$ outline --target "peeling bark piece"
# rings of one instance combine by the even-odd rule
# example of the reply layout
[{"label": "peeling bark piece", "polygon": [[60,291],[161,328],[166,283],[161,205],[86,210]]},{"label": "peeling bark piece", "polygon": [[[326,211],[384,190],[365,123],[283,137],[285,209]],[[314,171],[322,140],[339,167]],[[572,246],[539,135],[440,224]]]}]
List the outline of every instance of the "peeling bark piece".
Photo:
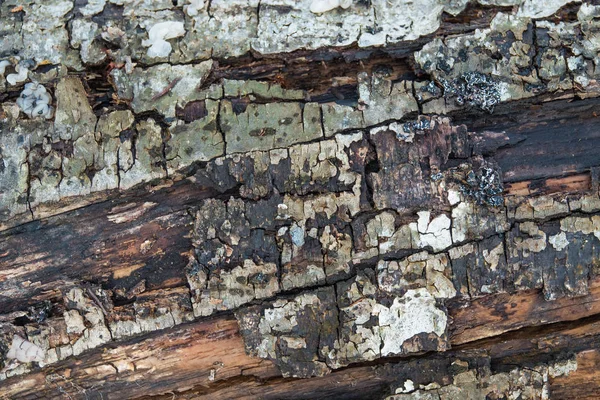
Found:
[{"label": "peeling bark piece", "polygon": [[358,89],[360,97],[359,102],[365,105],[363,112],[363,117],[366,125],[369,126],[375,125],[390,119],[400,119],[409,113],[418,111],[417,103],[412,94],[412,83],[405,81],[394,83],[388,77],[386,72],[378,72],[370,76],[365,73],[358,74],[358,81],[359,85]]},{"label": "peeling bark piece", "polygon": [[108,324],[113,340],[116,340],[132,336],[144,332],[151,332],[168,328],[178,325],[184,322],[191,322],[194,318],[189,293],[183,286],[182,288],[151,292],[146,292],[138,296],[133,304],[116,307],[112,310],[108,319]]},{"label": "peeling bark piece", "polygon": [[[208,76],[213,64],[211,60],[194,65],[180,65],[160,64],[144,69],[136,67],[130,75],[123,69],[114,69],[111,73],[119,98],[131,101],[131,106],[136,113],[155,110],[164,116],[170,118],[174,118],[176,107],[183,109],[188,102],[205,99],[207,95],[197,90]],[[165,88],[176,79],[180,79],[168,92],[158,98],[157,94],[162,94]]]},{"label": "peeling bark piece", "polygon": [[[566,296],[582,296],[588,293],[588,276],[594,269],[595,264],[594,260],[598,257],[600,243],[594,235],[594,222],[597,217],[588,218],[566,217],[560,221],[560,228],[557,222],[550,222],[538,225],[532,222],[524,222],[516,225],[511,231],[507,240],[508,262],[515,274],[514,281],[517,288],[539,287],[543,286],[546,299],[553,300]],[[556,241],[556,235],[560,235],[562,231],[565,235],[567,246],[559,245]],[[555,245],[548,243],[550,236]]]},{"label": "peeling bark piece", "polygon": [[447,327],[447,314],[438,307],[433,297],[426,289],[408,290],[402,299],[395,298],[391,306],[380,310],[379,317],[383,347],[381,351],[382,357],[394,355],[433,350],[442,351],[446,349],[445,334]]},{"label": "peeling bark piece", "polygon": [[450,264],[450,260],[446,254],[431,255],[426,252],[420,252],[400,260],[386,261],[380,260],[377,265],[377,277],[379,289],[390,294],[400,295],[404,294],[407,290],[425,287],[436,299],[453,298],[457,293],[451,280],[453,276],[453,270]]},{"label": "peeling bark piece", "polygon": [[23,128],[17,128],[15,129],[6,129],[0,137],[0,228],[4,226],[4,223],[16,215],[21,214],[26,212],[28,208],[28,186],[29,164],[27,163],[29,147],[29,133],[24,132]]},{"label": "peeling bark piece", "polygon": [[496,234],[500,234],[508,231],[510,225],[506,218],[506,214],[503,209],[496,209],[489,207],[478,205],[468,201],[458,202],[452,210],[452,241],[456,244],[477,240]]},{"label": "peeling bark piece", "polygon": [[121,136],[124,131],[129,131],[134,121],[134,115],[128,111],[117,111],[100,117],[95,132],[86,133],[72,144],[74,153],[69,157],[62,157],[62,178],[59,188],[61,198],[72,196],[79,196],[99,191],[114,189],[119,186],[120,176],[119,166],[122,161],[122,166],[126,167],[124,160],[119,158],[119,154],[126,155],[126,145],[122,145]]},{"label": "peeling bark piece", "polygon": [[[448,118],[437,117],[429,119],[425,117],[416,122],[424,129],[417,129],[414,143],[406,143],[403,138],[398,138],[395,132],[389,129],[372,129],[370,139],[374,146],[377,154],[378,170],[369,174],[368,178],[373,188],[373,201],[376,208],[381,209],[393,208],[401,212],[423,208],[423,204],[427,204],[433,199],[432,186],[428,182],[442,179],[437,174],[444,168],[454,147],[458,154],[459,143],[464,135],[464,127],[451,126]],[[407,124],[407,131],[414,129],[412,124]]]},{"label": "peeling bark piece", "polygon": [[561,215],[568,214],[569,210],[569,204],[567,203],[567,199],[555,199],[550,196],[537,196],[539,197],[529,198],[525,202],[518,204],[512,204],[512,202],[508,204],[508,212],[510,216],[516,220],[527,220],[536,219],[540,220]]},{"label": "peeling bark piece", "polygon": [[325,349],[332,346],[335,339],[338,322],[337,309],[335,305],[335,294],[333,288],[329,287],[307,292],[288,300],[278,300],[270,306],[256,306],[240,310],[236,314],[244,340],[246,351],[250,355],[273,360],[279,368],[284,377],[303,377],[322,376],[330,372],[325,363]]},{"label": "peeling bark piece", "polygon": [[513,276],[510,270],[507,266],[504,248],[504,235],[499,235],[484,239],[480,242],[466,244],[462,246],[452,248],[448,251],[452,262],[453,278],[454,284],[463,295],[467,295],[475,297],[491,293],[495,293],[514,290]]},{"label": "peeling bark piece", "polygon": [[124,189],[130,188],[142,182],[148,182],[155,179],[166,177],[165,162],[163,155],[163,146],[162,129],[153,118],[138,123],[135,127],[137,134],[137,139],[135,142],[131,139],[126,141],[119,151],[119,167],[124,168],[120,174],[120,187]]},{"label": "peeling bark piece", "polygon": [[332,136],[337,133],[347,130],[365,128],[366,124],[364,118],[363,112],[352,107],[338,104],[324,104],[321,106],[323,118],[323,123],[325,131],[325,136],[328,137]]},{"label": "peeling bark piece", "polygon": [[186,276],[192,292],[192,303],[195,316],[206,316],[218,311],[235,309],[256,299],[271,297],[279,291],[278,270],[276,262],[278,261],[278,251],[273,238],[265,234],[263,224],[268,224],[275,217],[274,213],[262,221],[255,216],[250,219],[256,226],[250,225],[245,215],[245,205],[241,200],[231,199],[226,203],[211,199],[206,201],[200,206],[196,215],[195,232],[195,252],[196,258],[192,260],[186,271]]},{"label": "peeling bark piece", "polygon": [[[78,355],[85,351],[102,345],[108,342],[112,339],[111,333],[106,325],[105,315],[106,311],[103,305],[97,302],[98,298],[90,288],[87,292],[77,287],[70,290],[65,294],[64,299],[66,309],[64,313],[65,322],[67,326],[67,333],[75,335],[70,345],[64,346],[69,348],[67,355]],[[91,299],[93,295],[96,299]]]},{"label": "peeling bark piece", "polygon": [[301,195],[320,192],[326,193],[331,192],[339,192],[352,189],[364,172],[364,164],[360,165],[360,160],[352,160],[351,166],[349,157],[352,145],[363,140],[362,132],[344,135],[336,135],[334,140],[326,140],[314,143],[291,146],[288,151],[290,160],[290,173],[284,183],[281,193],[291,193]]},{"label": "peeling bark piece", "polygon": [[234,111],[231,101],[223,101],[220,117],[220,126],[225,135],[225,139],[227,143],[227,153],[247,152],[257,150],[268,150],[286,147],[296,143],[314,140],[323,136],[321,123],[320,108],[316,103],[301,104],[297,103],[284,103],[252,104],[243,112],[238,114]]},{"label": "peeling bark piece", "polygon": [[295,224],[289,228],[285,227],[279,228],[277,235],[278,245],[281,251],[281,281],[283,290],[319,285],[324,283],[326,279],[323,256],[318,238],[313,236],[317,235],[306,236],[305,227]]},{"label": "peeling bark piece", "polygon": [[435,253],[452,246],[452,239],[450,231],[451,220],[444,213],[430,220],[430,211],[418,211],[419,218],[416,224],[412,222],[409,226],[412,230],[418,232],[417,246],[421,248],[431,247]]},{"label": "peeling bark piece", "polygon": [[[101,42],[95,38],[100,35],[101,30],[96,22],[79,19],[74,19],[71,24],[71,30],[70,43],[75,48],[79,48],[80,50],[79,54],[83,63],[87,64],[96,65],[102,62],[106,59],[107,55],[103,50]],[[90,9],[95,5],[92,3],[87,3]],[[100,5],[103,9],[104,4]],[[101,1],[106,2],[106,0]]]},{"label": "peeling bark piece", "polygon": [[283,179],[289,175],[289,158],[287,158],[287,149],[278,151],[282,154],[276,157],[277,162],[274,166],[269,152],[258,151],[245,154],[236,154],[220,157],[208,163],[206,169],[200,169],[196,175],[197,180],[222,192],[235,189],[239,189],[240,196],[254,200],[264,198],[272,193],[274,183],[283,188]]},{"label": "peeling bark piece", "polygon": [[217,311],[232,310],[249,303],[253,300],[271,297],[280,291],[277,275],[277,266],[273,263],[262,263],[256,264],[251,260],[244,260],[243,264],[228,271],[218,271],[206,273],[200,266],[195,265],[188,269],[187,275],[189,284],[192,291],[192,304],[195,317],[210,315]]},{"label": "peeling bark piece", "polygon": [[238,98],[248,96],[252,96],[251,99],[266,100],[294,100],[301,101],[305,99],[306,96],[303,90],[293,90],[281,88],[281,85],[251,80],[247,81],[223,79],[223,86],[224,96]]},{"label": "peeling bark piece", "polygon": [[55,139],[70,140],[74,141],[88,133],[93,133],[95,129],[97,120],[88,101],[84,87],[79,78],[73,77],[68,77],[60,80],[56,87],[55,95],[57,103],[54,126],[55,134]]},{"label": "peeling bark piece", "polygon": [[188,166],[196,162],[207,161],[224,154],[225,146],[222,135],[218,130],[217,123],[219,105],[218,101],[206,100],[206,108],[208,115],[203,118],[190,122],[192,123],[178,125],[170,129],[170,136],[166,144],[166,156],[167,168],[170,175],[174,174],[177,170]]}]

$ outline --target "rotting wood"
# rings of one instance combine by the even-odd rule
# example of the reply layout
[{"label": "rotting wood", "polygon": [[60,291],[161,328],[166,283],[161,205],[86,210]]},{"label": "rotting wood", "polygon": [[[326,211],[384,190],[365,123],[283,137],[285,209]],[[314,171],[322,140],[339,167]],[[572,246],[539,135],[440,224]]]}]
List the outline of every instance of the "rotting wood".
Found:
[{"label": "rotting wood", "polygon": [[[367,398],[565,398],[571,393],[592,399],[598,390],[592,365],[597,360],[600,232],[598,133],[598,6],[589,2],[554,0],[546,2],[481,0],[426,3],[362,1],[318,15],[310,12],[312,0],[161,1],[125,2],[49,0],[43,4],[0,1],[0,20],[5,38],[0,49],[0,397],[159,398]],[[48,119],[28,119],[15,101],[29,81],[40,82],[51,93],[56,113]]]},{"label": "rotting wood", "polygon": [[[308,380],[279,378],[279,370],[270,362],[246,356],[242,339],[235,318],[224,316],[201,322],[195,322],[151,334],[141,341],[137,338],[131,339],[89,352],[75,365],[66,360],[54,365],[50,376],[41,371],[31,373],[24,382],[19,376],[6,380],[7,395],[28,398],[56,396],[63,390],[73,396],[93,396],[101,392],[105,398],[118,398],[124,389],[134,397],[172,392],[178,396],[194,398],[243,398],[247,396],[258,396],[262,398],[310,398],[314,396],[343,395],[349,398],[362,398],[374,390],[384,394],[399,382],[411,378],[418,383],[445,382],[452,377],[441,365],[450,364],[458,359],[479,359],[474,365],[490,365],[499,372],[512,369],[516,365],[534,366],[538,362],[552,363],[561,354],[576,354],[578,369],[580,357],[585,363],[591,358],[600,337],[597,306],[600,296],[597,283],[588,297],[579,300],[567,299],[557,300],[550,314],[540,292],[512,296],[512,314],[500,312],[492,323],[488,317],[507,304],[505,295],[491,295],[483,301],[473,300],[478,312],[468,318],[456,317],[473,306],[457,304],[449,313],[455,316],[451,325],[451,341],[456,350],[452,350],[445,356],[426,354],[405,359],[382,360],[369,366],[345,368],[324,377]],[[572,386],[570,375],[550,382],[551,386]],[[581,394],[591,396],[597,389],[580,387]],[[585,321],[589,321],[574,327],[567,322],[577,320]],[[511,315],[520,315],[521,325],[513,322]],[[468,338],[463,332],[466,326],[472,332]],[[497,327],[490,330],[489,323]],[[576,374],[573,379],[582,379]]]}]

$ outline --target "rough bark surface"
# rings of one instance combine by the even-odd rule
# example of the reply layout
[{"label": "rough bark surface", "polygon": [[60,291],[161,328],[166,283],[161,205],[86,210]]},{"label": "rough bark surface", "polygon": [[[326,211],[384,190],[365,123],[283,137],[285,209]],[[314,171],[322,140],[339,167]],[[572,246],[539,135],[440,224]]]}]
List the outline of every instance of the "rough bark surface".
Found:
[{"label": "rough bark surface", "polygon": [[600,321],[600,119],[600,6],[594,1],[547,0],[358,0],[351,2],[308,0],[58,0],[30,1],[0,0],[0,397],[10,399],[232,398],[457,399],[551,399],[600,397]]}]

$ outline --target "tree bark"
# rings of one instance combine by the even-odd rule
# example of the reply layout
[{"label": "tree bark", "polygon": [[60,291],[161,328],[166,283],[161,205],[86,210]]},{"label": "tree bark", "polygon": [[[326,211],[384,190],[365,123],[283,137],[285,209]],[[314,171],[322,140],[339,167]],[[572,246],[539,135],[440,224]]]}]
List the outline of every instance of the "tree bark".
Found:
[{"label": "tree bark", "polygon": [[360,399],[599,398],[600,324],[600,156],[598,61],[600,7],[593,2],[507,0],[358,1],[317,14],[312,0],[161,1],[0,1],[0,208],[0,398],[163,398]]}]

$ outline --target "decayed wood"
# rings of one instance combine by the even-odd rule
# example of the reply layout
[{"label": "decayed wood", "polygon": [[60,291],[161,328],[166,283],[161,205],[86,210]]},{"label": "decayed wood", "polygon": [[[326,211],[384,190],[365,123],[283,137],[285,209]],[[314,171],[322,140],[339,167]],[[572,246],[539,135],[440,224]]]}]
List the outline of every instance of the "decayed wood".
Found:
[{"label": "decayed wood", "polygon": [[461,304],[450,306],[450,314],[453,320],[451,327],[451,342],[457,345],[499,335],[525,327],[538,326],[559,322],[575,321],[596,315],[600,313],[600,280],[596,278],[590,282],[589,294],[582,297],[561,299],[554,302],[547,302],[542,294],[534,290],[520,292],[513,294],[500,294],[486,297]]},{"label": "decayed wood", "polygon": [[571,398],[584,399],[597,399],[600,395],[597,385],[592,384],[599,379],[598,364],[600,360],[600,352],[596,349],[591,349],[577,354],[577,358],[578,370],[568,377],[558,377],[553,380],[551,384],[551,389],[554,397],[558,399],[567,399]]},{"label": "decayed wood", "polygon": [[[220,189],[204,185],[203,177],[180,181],[147,196],[142,192],[84,208],[37,223],[31,223],[3,232],[3,260],[6,294],[2,299],[8,313],[23,309],[23,302],[34,305],[43,300],[58,302],[68,288],[86,282],[103,282],[103,289],[130,290],[113,298],[110,311],[103,311],[112,322],[126,321],[130,312],[128,301],[155,307],[157,297],[175,298],[186,293],[184,268],[188,263],[193,246],[189,234],[194,219],[186,208],[194,206],[204,198],[225,198],[235,192],[219,195]],[[75,369],[71,358],[53,365],[50,372],[33,372],[25,379],[18,377],[9,378],[3,385],[10,396],[55,396],[67,391],[71,396],[91,393],[102,384],[102,396],[117,398],[126,389],[134,396],[161,395],[173,391],[192,397],[204,395],[208,398],[235,397],[251,389],[254,395],[276,398],[296,394],[299,387],[308,388],[302,381],[282,380],[277,367],[268,361],[247,357],[235,320],[225,316],[212,322],[202,321],[139,338],[125,339],[85,353]],[[486,349],[486,356],[510,366],[510,359],[522,356],[521,366],[536,360],[548,362],[553,359],[546,352],[530,346],[532,341],[550,340],[556,328],[536,328],[527,339],[519,339],[520,330],[569,321],[582,321],[581,333],[570,331],[561,336],[563,341],[578,340],[582,343],[576,352],[594,348],[596,324],[585,318],[597,316],[600,285],[597,279],[588,283],[589,295],[547,302],[539,289],[452,302],[448,306],[451,321],[449,342],[456,352]],[[304,391],[297,398],[308,398],[319,393],[347,394],[360,375],[358,398],[374,390],[384,395],[398,382],[391,373],[381,382],[379,372],[369,376],[370,367],[352,367],[311,381],[314,392]],[[594,186],[594,171],[571,178],[546,179],[543,184],[536,183],[535,190],[548,194],[589,192]],[[495,148],[518,149],[520,141],[485,133],[477,134],[479,148],[488,148],[496,158]],[[29,284],[15,286],[16,276],[10,276],[10,270],[19,271],[27,265],[37,266],[20,278]],[[588,108],[583,109],[578,120],[583,128],[594,121],[586,119]],[[70,239],[61,249],[54,240],[62,236]],[[531,181],[515,182],[514,187],[532,187]],[[198,350],[195,344],[201,338],[211,341]],[[426,363],[441,363],[426,356],[417,358]],[[569,351],[565,346],[550,354],[563,355]],[[141,280],[145,280],[141,295],[135,290]],[[193,365],[188,374],[178,366]],[[199,356],[211,362],[194,364]],[[334,382],[343,382],[331,389],[322,390]],[[496,340],[512,339],[506,347]],[[543,163],[539,164],[545,174],[552,176]],[[55,315],[60,315],[63,306],[56,305]],[[589,168],[585,157],[579,169]],[[103,300],[95,299],[101,310]],[[142,366],[129,371],[136,362]],[[39,287],[35,281],[48,282]],[[227,369],[219,365],[226,360]],[[569,103],[562,103],[563,108],[569,107]],[[173,344],[174,337],[182,340]],[[164,268],[170,263],[174,268]]]},{"label": "decayed wood", "polygon": [[247,356],[237,323],[230,315],[192,323],[150,334],[143,338],[134,338],[91,351],[80,357],[78,361],[66,360],[53,365],[51,370],[30,373],[27,378],[13,377],[3,383],[3,394],[8,397],[45,398],[68,394],[77,398],[94,398],[98,396],[119,399],[125,391],[131,397],[174,395],[192,398],[309,398],[335,396],[346,398],[363,398],[371,393],[385,393],[405,375],[415,377],[439,366],[439,375],[433,374],[430,380],[450,379],[443,365],[457,359],[473,357],[489,361],[498,372],[516,365],[532,365],[537,362],[549,362],[573,353],[584,362],[584,369],[566,377],[552,378],[551,387],[559,388],[558,399],[575,387],[581,396],[594,397],[596,386],[580,387],[581,380],[597,374],[588,365],[598,357],[595,353],[600,336],[600,280],[595,280],[588,296],[572,299],[564,298],[548,304],[538,290],[512,295],[496,294],[464,304],[455,304],[449,309],[453,319],[450,326],[452,350],[444,356],[427,354],[409,359],[383,361],[364,367],[353,367],[334,372],[324,377],[309,380],[281,379],[278,369],[272,362]]},{"label": "decayed wood", "polygon": [[[389,400],[476,398],[596,398],[600,335],[600,175],[598,109],[597,37],[600,5],[562,0],[501,6],[502,1],[432,2],[429,10],[413,2],[360,2],[319,15],[309,12],[312,0],[295,1],[169,2],[75,2],[48,0],[48,4],[0,2],[0,30],[8,39],[0,44],[0,75],[0,375],[0,398],[266,398],[385,398]],[[56,111],[46,119],[30,120],[21,111],[24,82],[43,85]],[[40,32],[47,36],[47,48],[32,46]],[[178,33],[163,42],[160,26]],[[31,72],[20,82],[13,73],[30,67]]]},{"label": "decayed wood", "polygon": [[[145,190],[140,193],[95,204],[40,222],[31,223],[0,233],[0,244],[2,287],[0,296],[3,312],[8,313],[23,307],[23,302],[31,304],[46,300],[54,300],[61,297],[61,289],[82,281],[96,282],[109,280],[128,288],[145,278],[148,288],[166,288],[185,284],[185,278],[182,268],[189,261],[186,255],[192,248],[191,241],[185,239],[193,221],[185,207],[212,196],[218,193],[188,181],[181,181],[147,196]],[[26,266],[31,273],[22,274],[20,269]],[[144,278],[138,279],[134,274]]]},{"label": "decayed wood", "polygon": [[[226,198],[236,192],[219,194],[218,188],[204,186],[193,180],[184,180],[155,188],[155,193],[146,194],[145,189],[104,202],[88,206],[38,222],[29,223],[0,233],[0,303],[4,312],[12,312],[26,303],[30,305],[60,297],[60,289],[81,281],[96,282],[102,281],[106,288],[130,287],[145,279],[149,288],[157,289],[185,285],[184,267],[188,264],[187,253],[192,250],[192,244],[186,237],[192,221],[186,210],[200,203],[202,199],[218,196]],[[502,109],[492,116],[490,124],[477,140],[477,148],[501,166],[508,195],[533,195],[559,193],[580,193],[589,191],[594,183],[589,172],[576,174],[598,164],[594,150],[600,143],[600,137],[595,129],[597,118],[593,114],[600,100],[591,99],[584,105],[567,101],[552,102],[544,106],[544,112],[526,102],[511,106],[522,109],[514,121],[506,121],[508,110]],[[567,151],[580,153],[566,159],[562,156]],[[522,125],[525,120],[531,121],[531,125]],[[575,174],[560,178],[565,173]],[[562,121],[568,116],[569,124]]]}]

